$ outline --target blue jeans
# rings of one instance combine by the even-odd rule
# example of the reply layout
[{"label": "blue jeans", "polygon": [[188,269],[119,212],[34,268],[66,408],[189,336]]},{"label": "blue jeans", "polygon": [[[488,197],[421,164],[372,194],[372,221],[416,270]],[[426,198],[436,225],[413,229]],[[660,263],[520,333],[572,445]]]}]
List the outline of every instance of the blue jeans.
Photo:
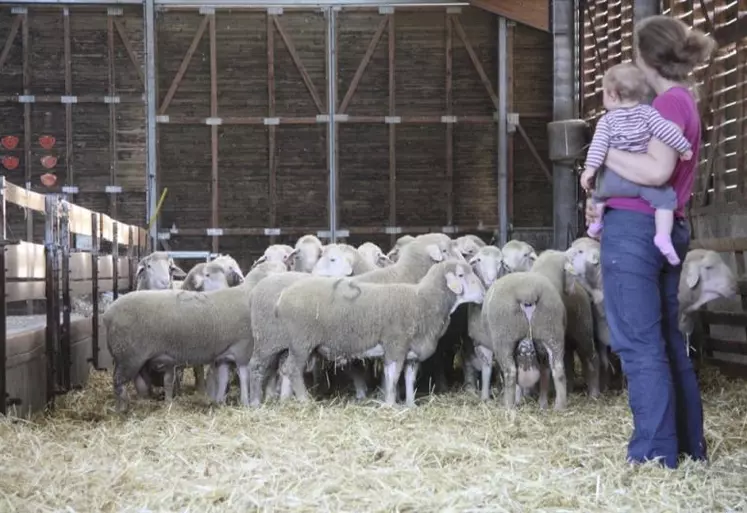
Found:
[{"label": "blue jeans", "polygon": [[[604,229],[601,241],[601,256],[605,310],[610,330],[612,349],[620,358],[628,386],[629,404],[633,415],[634,430],[628,446],[628,459],[632,462],[660,459],[669,468],[677,468],[679,454],[683,453],[695,459],[705,460],[708,454],[704,436],[702,402],[696,376],[682,335],[678,328],[678,287],[682,266],[671,266],[653,243],[655,228],[653,216],[632,211],[609,209],[604,213]],[[676,219],[672,233],[672,241],[679,257],[683,262],[689,245],[690,235],[684,220]]]}]

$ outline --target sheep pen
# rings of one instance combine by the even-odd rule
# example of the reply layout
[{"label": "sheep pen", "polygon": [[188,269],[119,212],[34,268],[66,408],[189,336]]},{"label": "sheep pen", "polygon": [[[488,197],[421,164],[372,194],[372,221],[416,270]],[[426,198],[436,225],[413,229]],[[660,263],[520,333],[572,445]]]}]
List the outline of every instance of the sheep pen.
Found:
[{"label": "sheep pen", "polygon": [[[747,396],[743,382],[729,380],[710,367],[701,370],[710,464],[687,462],[674,471],[648,464],[636,468],[625,463],[625,449],[632,427],[626,393],[607,393],[595,402],[577,393],[569,394],[569,408],[561,412],[540,410],[532,397],[512,411],[504,410],[495,399],[482,404],[477,395],[461,393],[419,397],[420,408],[381,408],[375,399],[358,402],[344,397],[301,404],[295,401],[267,403],[256,409],[240,407],[236,389],[229,394],[228,406],[212,407],[203,396],[188,393],[176,398],[170,408],[155,399],[134,400],[128,415],[115,414],[110,372],[93,372],[86,388],[60,397],[53,412],[24,419],[9,417],[0,420],[1,511],[201,511],[291,510],[306,511],[734,511],[747,509]],[[192,386],[192,372],[186,371],[185,380]]]}]

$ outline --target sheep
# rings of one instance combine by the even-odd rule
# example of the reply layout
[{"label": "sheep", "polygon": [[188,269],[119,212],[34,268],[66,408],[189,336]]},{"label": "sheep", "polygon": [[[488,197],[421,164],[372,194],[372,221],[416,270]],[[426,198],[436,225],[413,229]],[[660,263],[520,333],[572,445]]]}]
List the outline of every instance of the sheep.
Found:
[{"label": "sheep", "polygon": [[255,266],[267,261],[275,261],[283,263],[287,263],[289,257],[293,252],[294,248],[289,245],[283,244],[275,244],[266,248],[262,256],[257,259],[252,266],[253,269]]},{"label": "sheep", "polygon": [[[551,281],[561,295],[567,311],[566,350],[564,354],[571,353],[571,360],[566,355],[566,378],[573,364],[571,347],[577,352],[584,366],[584,372],[590,397],[595,398],[599,397],[599,361],[594,336],[594,322],[590,297],[583,288],[577,285],[567,269],[567,260],[564,252],[555,250],[546,250],[536,259],[530,271],[543,274]],[[573,384],[569,380],[568,384],[569,392]]]},{"label": "sheep", "polygon": [[[292,387],[297,399],[306,402],[307,396],[300,367],[315,349],[327,359],[338,361],[363,358],[383,357],[385,369],[385,403],[392,406],[395,402],[395,386],[405,364],[406,406],[414,406],[415,382],[418,364],[433,354],[439,336],[449,319],[450,314],[459,304],[467,302],[481,302],[484,296],[484,288],[467,263],[462,260],[445,260],[434,265],[418,283],[377,283],[357,281],[353,278],[310,277],[286,288],[276,304],[274,315],[276,321],[285,325],[284,334],[268,333],[266,329],[276,323],[263,323],[258,317],[253,325],[255,340],[259,341],[269,336],[282,336],[285,342],[276,346],[289,346],[289,358],[293,358]],[[258,387],[258,381],[272,354],[255,359],[256,351],[250,362],[253,389]]]},{"label": "sheep", "polygon": [[501,249],[505,265],[510,272],[523,271],[529,271],[538,257],[533,247],[525,242],[517,240],[510,240]]},{"label": "sheep", "polygon": [[688,341],[688,345],[695,326],[693,318],[693,313],[712,300],[720,298],[730,298],[736,296],[738,292],[737,280],[729,267],[715,251],[702,249],[693,249],[688,252],[683,262],[681,275],[678,289],[679,315],[679,328]]},{"label": "sheep", "polygon": [[395,264],[399,258],[402,248],[406,245],[415,240],[415,237],[409,235],[405,235],[398,238],[393,248],[387,253],[387,257]]},{"label": "sheep", "polygon": [[357,248],[360,253],[366,261],[377,267],[386,267],[394,263],[388,256],[384,254],[382,249],[377,245],[371,242],[365,242]]},{"label": "sheep", "polygon": [[380,268],[365,259],[358,249],[352,246],[345,244],[338,244],[332,243],[324,246],[320,257],[310,273],[320,276],[333,276],[338,277],[355,275],[359,275]]},{"label": "sheep", "polygon": [[314,235],[308,234],[299,238],[293,250],[288,256],[286,260],[289,270],[310,273],[318,260],[321,256],[323,248],[321,241]]},{"label": "sheep", "polygon": [[[232,287],[240,285],[244,280],[244,276],[237,262],[231,256],[221,254],[211,261],[222,267],[227,277],[228,286]],[[197,264],[191,269],[182,283],[181,290],[204,291],[205,273],[209,268],[205,262]],[[193,371],[195,378],[195,387],[198,392],[205,392],[205,384],[204,369],[200,366],[194,366]],[[179,387],[183,377],[183,370],[181,367],[177,369],[175,388]]]},{"label": "sheep", "polygon": [[277,262],[266,262],[252,270],[241,285],[229,288],[222,265],[211,262],[207,264],[205,271],[204,292],[167,290],[150,290],[136,291],[119,297],[102,317],[107,335],[107,344],[114,361],[113,385],[119,411],[126,411],[128,401],[125,384],[134,379],[140,394],[139,372],[147,364],[165,369],[164,384],[167,402],[173,399],[173,367],[180,364],[196,365],[219,362],[219,381],[217,403],[225,401],[226,382],[228,378],[228,361],[234,361],[239,371],[242,404],[248,404],[248,386],[247,363],[251,353],[250,312],[248,306],[248,295],[256,284],[267,275],[286,271],[285,265]]},{"label": "sheep", "polygon": [[[490,396],[490,388],[493,359],[492,343],[482,320],[482,305],[468,304],[468,334],[463,339],[461,351],[465,389],[476,389],[477,371],[481,371],[481,400],[488,400]],[[483,246],[469,261],[474,271],[481,280],[486,289],[489,290],[493,283],[507,272],[501,250],[494,246]]]},{"label": "sheep", "polygon": [[156,251],[147,255],[140,260],[137,267],[135,276],[136,282],[136,290],[154,290],[171,288],[174,277],[183,278],[187,275],[180,267],[176,265],[171,257],[164,251]]},{"label": "sheep", "polygon": [[[536,349],[532,340],[528,338],[523,338],[517,345],[514,356],[516,361],[517,374],[515,403],[518,404],[522,398],[524,394],[528,393],[541,379],[547,379],[547,373],[540,372],[540,364]],[[545,382],[540,387],[546,390],[549,388],[549,383]]]},{"label": "sheep", "polygon": [[482,321],[491,343],[491,348],[503,376],[503,400],[506,408],[513,408],[517,402],[517,371],[514,357],[518,342],[528,338],[534,342],[538,355],[542,359],[539,402],[540,408],[547,408],[549,382],[547,371],[552,373],[556,394],[554,407],[558,410],[565,408],[567,403],[567,390],[564,365],[564,357],[566,322],[566,309],[560,294],[549,278],[538,272],[517,271],[506,275],[495,281],[486,293],[482,307]]},{"label": "sheep", "polygon": [[468,260],[474,256],[479,250],[481,248],[486,246],[485,242],[476,235],[469,234],[460,237],[456,239],[456,245],[459,252]]}]

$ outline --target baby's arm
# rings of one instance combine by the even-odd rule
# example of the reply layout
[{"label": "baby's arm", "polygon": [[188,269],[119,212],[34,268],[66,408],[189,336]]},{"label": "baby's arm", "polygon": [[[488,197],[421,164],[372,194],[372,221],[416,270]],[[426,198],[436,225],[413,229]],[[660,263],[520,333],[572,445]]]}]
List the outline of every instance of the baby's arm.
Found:
[{"label": "baby's arm", "polygon": [[603,115],[597,123],[592,140],[587,153],[585,164],[585,171],[593,175],[596,171],[603,163],[606,157],[610,142],[610,127],[606,115]]},{"label": "baby's arm", "polygon": [[647,110],[648,116],[647,120],[650,129],[653,136],[675,149],[680,153],[683,160],[689,160],[692,156],[692,147],[690,143],[676,125],[662,117],[656,109],[650,106]]}]

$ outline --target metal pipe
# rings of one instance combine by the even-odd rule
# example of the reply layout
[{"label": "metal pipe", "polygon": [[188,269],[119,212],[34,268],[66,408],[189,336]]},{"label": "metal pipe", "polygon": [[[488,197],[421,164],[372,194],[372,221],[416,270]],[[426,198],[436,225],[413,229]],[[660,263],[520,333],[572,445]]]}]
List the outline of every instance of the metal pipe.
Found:
[{"label": "metal pipe", "polygon": [[69,205],[68,201],[61,201],[61,208],[60,233],[61,250],[62,306],[62,328],[60,332],[60,378],[62,391],[66,391],[70,390],[71,384],[71,369],[72,365],[71,354],[71,311],[70,276],[70,238]]},{"label": "metal pipe", "polygon": [[329,121],[328,126],[329,176],[329,211],[330,239],[332,243],[336,242],[337,232],[337,173],[336,150],[336,122],[335,117],[336,101],[336,12],[334,8],[326,8],[328,45],[327,50],[328,104]]},{"label": "metal pipe", "polygon": [[497,83],[498,93],[497,149],[498,198],[499,242],[501,247],[508,242],[508,142],[507,125],[508,121],[507,102],[508,79],[507,38],[507,21],[505,17],[498,15],[498,39],[497,43],[498,59],[498,79]]},{"label": "metal pipe", "polygon": [[95,370],[100,370],[99,353],[99,292],[98,273],[99,241],[100,226],[99,219],[99,214],[92,212],[91,217],[91,282],[92,322],[92,351],[91,362]]},{"label": "metal pipe", "polygon": [[[157,103],[156,92],[156,74],[155,23],[155,0],[145,0],[144,18],[145,30],[146,94],[146,147],[147,158],[146,162],[147,182],[147,201],[146,222],[157,212],[157,155],[156,112]],[[157,218],[148,229],[152,246],[155,250],[157,244],[158,228],[159,224]]]},{"label": "metal pipe", "polygon": [[641,20],[651,16],[659,14],[660,4],[659,0],[634,0],[633,10],[634,18],[634,23],[637,23]]}]

